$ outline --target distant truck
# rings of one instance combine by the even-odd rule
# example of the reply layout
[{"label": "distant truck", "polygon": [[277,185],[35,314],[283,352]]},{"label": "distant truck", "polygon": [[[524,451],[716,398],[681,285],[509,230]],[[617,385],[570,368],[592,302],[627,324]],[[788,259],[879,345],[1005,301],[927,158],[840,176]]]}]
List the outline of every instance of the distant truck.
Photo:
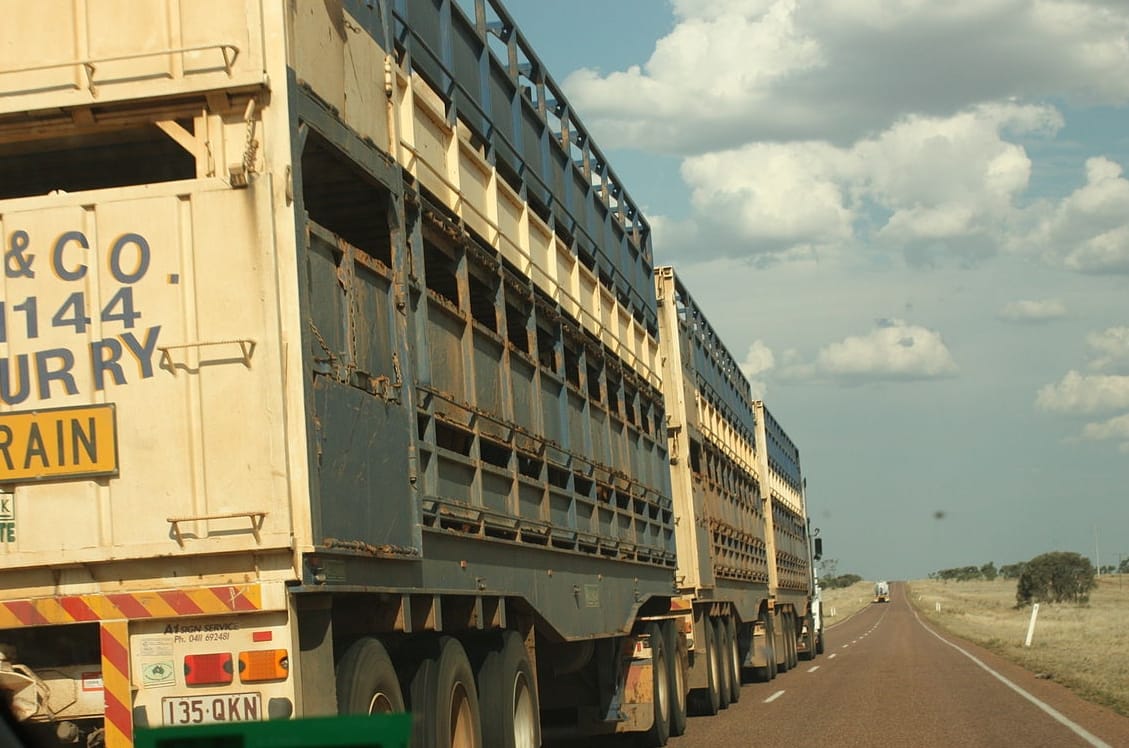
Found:
[{"label": "distant truck", "polygon": [[874,598],[874,602],[877,603],[881,602],[885,603],[890,601],[890,592],[888,582],[884,581],[880,581],[875,584]]}]

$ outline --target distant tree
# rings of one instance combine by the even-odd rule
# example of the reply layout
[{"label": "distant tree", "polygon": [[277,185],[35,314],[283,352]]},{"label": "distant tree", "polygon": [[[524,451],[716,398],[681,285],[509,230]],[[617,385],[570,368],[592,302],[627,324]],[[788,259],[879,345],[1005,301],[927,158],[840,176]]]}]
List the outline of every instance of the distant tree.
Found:
[{"label": "distant tree", "polygon": [[862,577],[856,574],[849,573],[841,575],[821,578],[820,583],[824,588],[832,589],[848,587],[862,580]]},{"label": "distant tree", "polygon": [[980,567],[980,573],[982,578],[988,581],[993,581],[997,578],[998,573],[994,562],[989,562]]},{"label": "distant tree", "polygon": [[999,570],[999,575],[1006,579],[1018,579],[1025,565],[1025,562],[1020,562],[1018,563],[1002,565]]},{"label": "distant tree", "polygon": [[1119,565],[1117,569],[1117,573],[1122,574],[1129,573],[1129,557],[1120,560]]},{"label": "distant tree", "polygon": [[1112,574],[1117,572],[1117,567],[1111,564],[1102,565],[1099,570],[1099,574]]},{"label": "distant tree", "polygon": [[1090,591],[1096,586],[1095,570],[1089,559],[1075,552],[1050,552],[1038,556],[1026,563],[1018,578],[1016,596],[1017,608],[1036,602],[1067,602],[1088,603]]},{"label": "distant tree", "polygon": [[981,579],[981,572],[979,567],[973,566],[967,566],[960,569],[957,577],[958,581],[969,581]]},{"label": "distant tree", "polygon": [[944,569],[936,572],[936,578],[943,580],[967,581],[976,580],[982,578],[981,568],[974,566],[967,566],[963,567],[956,567],[948,569]]}]

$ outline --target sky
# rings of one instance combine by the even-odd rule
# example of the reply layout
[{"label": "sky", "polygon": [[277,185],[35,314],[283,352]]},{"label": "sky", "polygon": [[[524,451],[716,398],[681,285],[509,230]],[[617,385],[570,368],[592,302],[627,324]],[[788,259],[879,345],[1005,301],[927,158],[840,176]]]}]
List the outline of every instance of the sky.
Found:
[{"label": "sky", "polygon": [[673,264],[761,397],[800,449],[810,514],[839,573],[857,573],[868,579],[914,579],[953,566],[1014,563],[1051,550],[1076,551],[1107,565],[1129,556],[1129,3],[1122,0],[591,0],[506,0],[504,4],[650,223],[656,264]]}]

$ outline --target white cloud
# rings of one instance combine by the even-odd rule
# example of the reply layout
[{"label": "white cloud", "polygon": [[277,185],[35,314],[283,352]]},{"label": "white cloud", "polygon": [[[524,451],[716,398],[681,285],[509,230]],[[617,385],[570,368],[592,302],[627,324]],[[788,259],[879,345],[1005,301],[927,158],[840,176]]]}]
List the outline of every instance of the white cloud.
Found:
[{"label": "white cloud", "polygon": [[866,239],[872,230],[881,247],[915,256],[949,253],[970,260],[991,252],[1010,229],[1016,201],[1028,184],[1032,165],[1023,148],[1003,139],[1005,131],[1031,132],[1061,126],[1061,116],[1053,108],[1012,105],[983,106],[945,118],[908,116],[877,135],[846,148],[820,142],[784,143],[753,143],[739,148],[686,158],[681,173],[692,194],[693,218],[676,226],[657,218],[665,252],[684,256],[805,257],[832,252]]},{"label": "white cloud", "polygon": [[1036,400],[1037,405],[1044,410],[1067,413],[1092,413],[1129,408],[1129,376],[1105,375],[1084,375],[1071,369],[1059,383],[1047,385],[1039,390]]},{"label": "white cloud", "polygon": [[813,363],[799,362],[794,354],[786,356],[785,365],[781,367],[781,376],[794,379],[825,378],[851,383],[870,381],[908,381],[946,378],[955,375],[959,370],[939,333],[898,319],[878,320],[875,328],[865,335],[848,337],[841,341],[830,344],[821,349]]},{"label": "white cloud", "polygon": [[778,251],[797,244],[847,240],[852,234],[853,213],[847,206],[842,181],[851,154],[824,144],[809,143],[786,146],[771,144],[752,144],[736,150],[688,158],[682,166],[683,178],[690,187],[692,203],[697,217],[710,217],[717,222],[723,245],[716,248],[723,254],[755,254],[766,251]]},{"label": "white cloud", "polygon": [[1065,265],[1069,269],[1084,273],[1095,274],[1113,273],[1118,274],[1129,274],[1129,224],[1089,238],[1076,247],[1065,259]]},{"label": "white cloud", "polygon": [[770,372],[776,365],[775,357],[771,348],[762,341],[758,339],[749,346],[744,359],[739,365],[742,372],[751,384],[753,399],[763,399],[767,391],[767,383],[758,376]]},{"label": "white cloud", "polygon": [[1115,161],[1099,156],[1087,162],[1087,184],[1063,201],[1023,206],[1034,168],[1021,140],[1056,135],[1064,125],[1062,114],[1044,101],[1120,106],[1129,101],[1129,3],[1083,0],[672,0],[675,26],[657,42],[647,63],[608,73],[582,68],[568,77],[563,86],[595,137],[604,145],[685,155],[681,174],[691,193],[693,215],[663,223],[662,252],[691,258],[743,257],[759,264],[779,259],[818,258],[866,247],[902,253],[912,265],[935,265],[948,258],[969,266],[1002,249],[1047,255],[1061,267],[1087,274],[1129,273],[1129,185]]},{"label": "white cloud", "polygon": [[743,361],[739,366],[746,377],[752,377],[771,370],[775,365],[775,358],[771,349],[762,340],[756,340],[750,346]]},{"label": "white cloud", "polygon": [[1093,274],[1108,273],[1129,274],[1129,181],[1122,176],[1122,167],[1106,157],[1094,157],[1086,162],[1087,183],[1067,197],[1039,222],[1028,243],[1043,250],[1051,258],[1060,258],[1065,267],[1076,272]]},{"label": "white cloud", "polygon": [[1047,299],[1045,300],[1019,300],[1007,304],[998,313],[999,318],[1008,322],[1031,323],[1041,323],[1064,318],[1066,314],[1066,308],[1062,301],[1055,299]]},{"label": "white cloud", "polygon": [[567,78],[563,87],[604,146],[628,146],[690,154],[725,149],[747,141],[825,140],[846,144],[883,128],[906,111],[936,116],[1011,97],[1034,99],[1049,97],[1119,105],[1129,100],[1129,7],[1090,0],[807,0],[675,0],[675,28],[659,41],[646,64],[606,74],[582,69]]},{"label": "white cloud", "polygon": [[1082,438],[1090,440],[1123,440],[1129,443],[1129,413],[1101,422],[1088,424],[1083,428]]},{"label": "white cloud", "polygon": [[[1057,383],[1044,386],[1037,394],[1036,405],[1045,410],[1075,415],[1113,412],[1129,409],[1129,327],[1111,327],[1088,335],[1086,341],[1093,352],[1088,365],[1091,370],[1115,373],[1086,375],[1072,369]],[[1129,412],[1102,421],[1085,424],[1080,439],[1093,441],[1120,440],[1119,451],[1129,454]]]},{"label": "white cloud", "polygon": [[1097,357],[1090,361],[1090,368],[1101,371],[1111,371],[1129,373],[1129,327],[1112,327],[1100,332],[1092,333],[1086,337],[1088,345],[1097,351]]}]

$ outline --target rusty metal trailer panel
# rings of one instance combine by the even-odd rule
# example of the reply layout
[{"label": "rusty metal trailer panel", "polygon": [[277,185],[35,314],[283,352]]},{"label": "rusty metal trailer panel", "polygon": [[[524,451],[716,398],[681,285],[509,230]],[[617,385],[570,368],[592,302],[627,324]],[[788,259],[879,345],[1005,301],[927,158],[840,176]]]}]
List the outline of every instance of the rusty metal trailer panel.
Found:
[{"label": "rusty metal trailer panel", "polygon": [[631,612],[651,595],[669,593],[674,551],[659,376],[649,228],[560,92],[499,3],[431,3],[185,3],[152,0],[143,3],[31,4],[16,10],[15,27],[39,28],[46,12],[77,46],[39,44],[38,31],[3,49],[0,114],[6,169],[0,219],[9,264],[3,282],[5,322],[3,476],[15,514],[16,538],[0,546],[9,580],[4,595],[32,595],[58,589],[54,568],[66,562],[63,589],[78,594],[99,591],[110,577],[125,586],[180,585],[201,574],[221,580],[241,569],[257,580],[295,579],[319,590],[341,584],[520,596],[565,639],[630,628]]},{"label": "rusty metal trailer panel", "polygon": [[801,600],[813,595],[813,576],[804,483],[800,466],[798,450],[763,402],[758,401],[755,408],[758,424],[758,444],[763,444],[762,473],[767,476],[766,482],[772,498],[774,544],[776,568],[776,586],[779,599]]},{"label": "rusty metal trailer panel", "polygon": [[672,267],[662,266],[655,269],[672,488],[676,518],[677,582],[682,597],[674,607],[691,610],[692,653],[688,660],[687,680],[695,710],[710,715],[739,697],[742,668],[749,667],[760,680],[767,680],[815,653],[814,579],[798,450],[761,401],[755,398],[738,364]]},{"label": "rusty metal trailer panel", "polygon": [[672,482],[677,517],[678,566],[677,577],[680,589],[695,596],[733,600],[746,620],[754,619],[761,604],[768,596],[770,567],[765,531],[765,505],[761,500],[761,472],[757,458],[754,404],[748,385],[736,363],[692,297],[671,267],[659,267],[654,274],[659,302]]},{"label": "rusty metal trailer panel", "polygon": [[[6,28],[54,27],[78,46],[44,45],[38,31],[5,45],[0,80],[0,235],[5,245],[0,351],[1,644],[3,680],[30,719],[102,720],[100,699],[45,701],[25,670],[11,671],[9,656],[53,667],[55,691],[104,691],[106,742],[126,746],[134,724],[325,713],[338,709],[332,684],[334,648],[371,635],[504,630],[541,642],[601,641],[614,668],[625,657],[619,644],[649,607],[666,611],[673,588],[674,546],[648,225],[499,4],[475,2],[472,15],[450,3],[105,2],[21,5]],[[234,647],[263,663],[266,685],[240,691],[231,678],[193,692],[186,658],[229,658]],[[616,712],[586,706],[609,729],[646,723],[645,708],[620,701]],[[467,78],[468,54],[484,80]],[[504,112],[522,112],[518,129]]]}]

